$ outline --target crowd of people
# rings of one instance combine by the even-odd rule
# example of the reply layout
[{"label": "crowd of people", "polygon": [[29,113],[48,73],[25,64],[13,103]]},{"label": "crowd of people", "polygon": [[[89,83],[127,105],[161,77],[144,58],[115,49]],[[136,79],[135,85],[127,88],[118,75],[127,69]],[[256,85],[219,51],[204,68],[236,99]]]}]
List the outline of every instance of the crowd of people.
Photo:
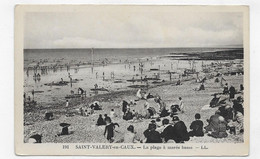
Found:
[{"label": "crowd of people", "polygon": [[[223,101],[218,105],[218,108],[215,113],[206,120],[207,123],[205,127],[204,124],[199,113],[195,113],[195,119],[190,125],[188,130],[184,121],[180,120],[178,114],[185,112],[183,101],[181,97],[179,97],[179,104],[175,104],[170,106],[170,110],[167,110],[165,102],[158,96],[153,96],[154,100],[159,106],[159,112],[156,112],[154,108],[149,106],[147,99],[143,98],[143,100],[147,100],[144,105],[144,112],[147,113],[140,114],[134,110],[129,109],[131,104],[124,100],[122,104],[123,119],[127,121],[132,121],[148,119],[154,119],[148,124],[148,128],[143,132],[145,139],[141,139],[137,136],[133,125],[129,125],[124,136],[124,142],[129,142],[133,143],[137,142],[146,143],[163,143],[168,142],[183,143],[189,140],[194,136],[198,137],[202,137],[206,134],[208,136],[216,138],[224,138],[231,134],[235,135],[239,134],[243,134],[244,130],[244,115],[243,98],[239,95],[235,100],[233,95],[229,95],[228,101],[230,101],[234,104],[231,105]],[[109,120],[103,119],[101,114],[98,120],[97,125],[106,125],[106,128],[110,123],[110,125],[105,132],[112,134],[107,136],[108,141],[113,143],[114,139],[113,137],[114,135],[113,131],[116,126],[111,126],[111,119],[112,118],[108,117]],[[230,86],[228,94],[235,94],[232,89],[233,86]],[[114,113],[109,114],[114,117]],[[112,109],[111,112],[114,112]],[[224,86],[224,90],[226,89]]]},{"label": "crowd of people", "polygon": [[[225,138],[230,134],[236,135],[244,133],[244,113],[243,98],[239,94],[236,99],[236,94],[243,92],[244,88],[242,84],[241,84],[238,92],[235,87],[226,83],[223,88],[223,92],[214,94],[214,98],[210,102],[210,107],[214,108],[218,107],[214,114],[210,116],[204,123],[201,119],[201,114],[197,113],[194,113],[194,121],[187,123],[181,120],[179,114],[185,114],[186,110],[182,97],[178,97],[178,102],[167,107],[166,104],[158,94],[154,95],[141,89],[138,90],[136,94],[137,99],[133,101],[128,102],[125,100],[122,101],[122,115],[116,113],[114,109],[110,110],[109,114],[99,114],[96,124],[96,126],[104,126],[104,135],[109,143],[115,142],[115,135],[116,127],[119,127],[119,124],[112,121],[116,116],[126,121],[130,121],[134,123],[146,120],[151,120],[146,130],[141,130],[144,138],[140,138],[140,135],[137,135],[134,124],[129,124],[124,133],[122,142],[129,143],[168,143],[166,142],[183,143],[188,141],[193,137],[204,137],[205,135],[216,138]],[[96,101],[86,106],[80,107],[79,111],[82,116],[88,116],[94,114],[95,111],[102,110],[102,107],[98,101]],[[57,136],[64,135],[69,135],[69,129],[70,124],[63,124],[61,133],[57,134]],[[134,110],[132,106],[136,104],[137,101],[143,101],[144,101],[142,112]],[[52,112],[45,112],[45,120],[53,120],[54,116]],[[31,138],[36,138],[33,140],[37,143],[41,142],[41,135],[37,134],[30,137]],[[158,107],[150,106],[148,99],[154,101]],[[222,100],[216,95],[220,94],[227,97]],[[205,90],[204,85],[202,81],[200,87],[204,88],[198,90]],[[65,108],[69,108],[69,103],[67,99]],[[80,95],[84,91],[79,88],[78,91]],[[188,124],[189,128],[185,125]],[[25,94],[23,98],[26,98]]]}]

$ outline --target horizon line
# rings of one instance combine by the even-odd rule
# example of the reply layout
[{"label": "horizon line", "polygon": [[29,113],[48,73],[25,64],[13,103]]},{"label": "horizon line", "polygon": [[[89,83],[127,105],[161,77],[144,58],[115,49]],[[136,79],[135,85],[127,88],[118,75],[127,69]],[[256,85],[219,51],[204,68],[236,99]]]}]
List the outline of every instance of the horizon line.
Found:
[{"label": "horizon line", "polygon": [[92,47],[80,48],[82,47],[76,48],[25,48],[22,50],[29,50],[36,49],[34,50],[49,49],[163,49],[170,48],[168,49],[173,48],[235,48],[233,49],[238,48],[236,49],[240,48],[244,48],[243,45],[228,45],[226,46],[210,46],[202,47],[198,46],[194,47],[120,47],[116,48],[110,47]]}]

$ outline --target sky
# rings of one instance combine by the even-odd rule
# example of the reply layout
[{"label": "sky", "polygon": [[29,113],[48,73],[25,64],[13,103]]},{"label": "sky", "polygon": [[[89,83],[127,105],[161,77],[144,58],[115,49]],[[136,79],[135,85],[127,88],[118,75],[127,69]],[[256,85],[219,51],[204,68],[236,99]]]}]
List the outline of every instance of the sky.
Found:
[{"label": "sky", "polygon": [[176,11],[169,7],[162,8],[158,7],[149,8],[139,7],[135,8],[109,7],[102,8],[94,7],[89,7],[85,11],[63,12],[27,12],[24,17],[24,47],[28,49],[31,48],[152,48],[175,47],[217,47],[238,45],[242,46],[243,42],[243,14],[240,12],[218,12],[214,11],[204,12],[190,10]]}]

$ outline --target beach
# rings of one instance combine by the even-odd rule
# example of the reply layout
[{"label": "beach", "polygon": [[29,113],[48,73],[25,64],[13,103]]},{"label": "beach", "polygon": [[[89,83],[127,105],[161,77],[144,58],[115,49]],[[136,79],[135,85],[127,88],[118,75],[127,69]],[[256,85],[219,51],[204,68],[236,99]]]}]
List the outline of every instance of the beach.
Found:
[{"label": "beach", "polygon": [[[79,66],[71,67],[69,71],[64,67],[55,71],[49,70],[47,74],[42,75],[40,80],[33,80],[33,70],[29,70],[29,76],[25,70],[24,77],[24,92],[29,95],[32,90],[40,92],[34,94],[34,99],[38,104],[24,107],[24,130],[25,140],[31,131],[41,132],[43,136],[42,143],[103,143],[108,142],[103,134],[105,126],[96,126],[97,119],[99,114],[109,114],[110,110],[114,108],[117,117],[111,119],[120,125],[115,134],[115,142],[120,142],[127,130],[125,129],[130,125],[134,125],[138,138],[144,138],[143,133],[152,119],[145,119],[139,122],[126,121],[122,119],[122,100],[132,101],[136,99],[136,93],[139,88],[132,88],[128,86],[140,86],[144,87],[145,91],[155,95],[159,95],[166,104],[168,110],[172,104],[178,103],[178,98],[182,97],[185,107],[185,112],[178,114],[179,118],[184,121],[188,129],[194,118],[195,113],[200,113],[205,127],[207,124],[206,119],[213,115],[217,108],[206,108],[212,98],[212,94],[222,92],[223,88],[220,84],[215,82],[216,74],[220,72],[224,75],[226,82],[238,89],[243,82],[243,74],[237,74],[241,68],[236,66],[242,64],[241,59],[233,60],[225,59],[220,62],[213,59],[195,60],[197,61],[175,59],[158,56],[141,56],[133,58],[121,58],[109,59],[107,64],[102,65],[102,60],[93,66],[89,56],[87,63]],[[191,138],[187,143],[219,143],[223,142],[230,143],[238,143],[243,142],[243,134],[235,135],[230,134],[227,138],[217,139],[208,136]],[[95,111],[92,115],[86,117],[79,115],[79,108],[88,105],[97,100],[102,106],[102,110]],[[73,91],[77,93],[79,87],[86,91],[86,95],[81,98],[73,98],[69,99],[69,107],[65,109],[66,96]],[[60,122],[71,123],[70,130],[71,134],[57,137],[56,134],[61,131]],[[62,86],[46,86],[45,83],[59,82],[61,78],[65,81],[70,81],[68,72],[74,80],[77,79],[74,83]],[[140,100],[130,107],[131,110],[141,111],[144,106],[144,100]],[[201,84],[195,81],[204,77],[208,77],[205,83],[205,90],[195,91]],[[50,111],[54,113],[54,120],[48,121],[44,120],[45,111]],[[94,84],[98,84],[99,87],[107,89],[109,91],[91,91],[90,89],[94,88]],[[196,71],[183,77],[183,72],[187,69],[196,70]],[[158,107],[152,98],[147,101],[158,111]],[[180,78],[182,85],[176,86],[176,83]],[[144,78],[151,78],[154,80],[143,81]],[[205,68],[212,69],[212,71],[207,72]],[[69,112],[74,116],[65,116]],[[156,81],[158,73],[160,78]],[[236,75],[231,75],[233,70]],[[243,96],[240,93],[235,96]],[[143,65],[140,71],[140,64]],[[114,72],[114,77],[110,73]],[[63,62],[63,65],[69,61]],[[169,54],[169,51],[164,54]]]}]

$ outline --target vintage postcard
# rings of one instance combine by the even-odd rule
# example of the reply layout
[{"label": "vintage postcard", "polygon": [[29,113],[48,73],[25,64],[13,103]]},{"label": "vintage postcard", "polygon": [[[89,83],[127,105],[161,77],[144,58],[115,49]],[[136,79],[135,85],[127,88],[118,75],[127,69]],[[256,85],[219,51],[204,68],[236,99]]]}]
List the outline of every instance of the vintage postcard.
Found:
[{"label": "vintage postcard", "polygon": [[150,156],[245,156],[249,154],[249,6],[183,6],[149,5],[16,5],[15,10],[15,140],[15,154],[20,155],[63,155]]}]

